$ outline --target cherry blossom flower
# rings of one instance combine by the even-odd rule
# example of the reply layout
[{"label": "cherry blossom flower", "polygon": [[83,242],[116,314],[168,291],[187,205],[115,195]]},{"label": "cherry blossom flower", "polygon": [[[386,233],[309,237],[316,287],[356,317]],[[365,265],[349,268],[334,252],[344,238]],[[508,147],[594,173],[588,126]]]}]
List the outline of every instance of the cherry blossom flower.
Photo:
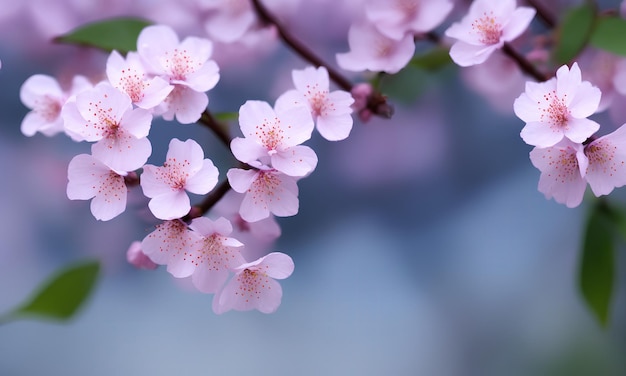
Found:
[{"label": "cherry blossom flower", "polygon": [[403,38],[406,34],[424,33],[432,30],[441,24],[451,11],[453,7],[452,1],[448,0],[369,0],[365,6],[366,18],[373,23],[381,33],[390,38],[398,40]]},{"label": "cherry blossom flower", "polygon": [[228,236],[232,231],[232,224],[227,220],[221,217],[214,221],[204,217],[194,218],[189,227],[199,236],[191,246],[187,259],[186,270],[191,276],[194,286],[203,293],[216,293],[228,279],[229,271],[245,262],[239,250],[244,245],[237,240]]},{"label": "cherry blossom flower", "polygon": [[171,84],[176,86],[165,101],[156,110],[158,114],[162,114],[166,120],[171,120],[175,114],[177,120],[184,124],[192,123],[198,120],[208,104],[208,98],[205,93],[216,85],[220,78],[218,65],[210,58],[213,47],[212,42],[204,38],[187,37],[180,43],[177,35],[169,26],[161,25],[155,25],[144,28],[138,37],[137,46],[138,53],[153,73],[167,80]]},{"label": "cherry blossom flower", "polygon": [[415,49],[415,44],[412,35],[406,35],[402,38],[397,40],[384,35],[372,24],[365,22],[361,22],[352,25],[349,30],[348,39],[350,51],[336,55],[337,62],[340,67],[346,70],[359,72],[366,70],[377,72],[383,71],[392,74],[396,73],[406,66],[414,55]]},{"label": "cherry blossom flower", "polygon": [[117,51],[112,51],[107,61],[106,68],[107,77],[110,83],[116,88],[129,96],[133,104],[144,109],[150,109],[162,103],[174,87],[160,77],[148,77],[140,57],[136,52],[128,52],[125,60]]},{"label": "cherry blossom flower", "polygon": [[544,194],[547,199],[554,198],[556,202],[563,204],[571,208],[578,206],[582,201],[586,186],[586,182],[583,175],[587,167],[587,159],[584,155],[582,144],[574,143],[567,139],[565,139],[556,145],[546,148],[535,147],[530,153],[530,158],[533,165],[541,171],[538,187],[538,190]]},{"label": "cherry blossom flower", "polygon": [[209,16],[204,24],[208,35],[213,39],[220,42],[231,43],[239,40],[255,23],[256,17],[250,0],[213,0],[210,8],[213,12]]},{"label": "cherry blossom flower", "polygon": [[296,89],[285,92],[276,101],[275,108],[276,112],[283,112],[292,106],[304,105],[308,107],[313,117],[317,129],[324,138],[330,141],[342,140],[348,137],[353,125],[353,120],[351,116],[352,110],[351,105],[355,102],[350,93],[340,90],[329,92],[329,79],[328,72],[325,67],[309,67],[302,70],[292,70],[292,77]]},{"label": "cherry blossom flower", "polygon": [[234,168],[227,171],[227,176],[230,184],[234,191],[241,193],[245,193],[239,212],[242,218],[249,222],[255,222],[267,218],[271,213],[277,216],[292,216],[297,214],[299,206],[298,195],[297,178],[285,174],[273,169],[246,170]]},{"label": "cherry blossom flower", "polygon": [[588,160],[588,165],[585,172],[585,177],[589,184],[595,196],[608,195],[614,188],[626,185],[626,126],[623,125],[613,132],[597,139],[591,142],[584,147],[584,153]]},{"label": "cherry blossom flower", "polygon": [[557,202],[565,204],[569,207],[577,207],[582,201],[587,182],[588,182],[595,196],[607,195],[612,192],[614,188],[626,185],[626,132],[626,126],[624,125],[615,131],[599,138],[585,145],[574,143],[568,139],[564,139],[556,145],[548,148],[536,148],[531,151],[530,156],[532,164],[541,171],[539,190],[549,199],[554,197]]},{"label": "cherry blossom flower", "polygon": [[249,100],[240,107],[239,114],[239,121],[242,132],[245,138],[235,138],[231,143],[231,149],[235,157],[242,162],[246,163],[258,168],[262,166],[271,166],[275,169],[291,176],[305,176],[314,170],[317,164],[317,156],[311,148],[299,144],[310,139],[314,124],[310,111],[304,105],[294,106],[275,112],[267,102]]},{"label": "cherry blossom flower", "polygon": [[503,0],[499,1],[485,0],[475,0],[471,5],[468,13],[459,23],[455,23],[446,30],[445,35],[457,39],[450,49],[450,56],[455,63],[461,66],[469,66],[482,63],[496,50],[501,48],[505,42],[509,42],[520,36],[529,26],[536,12],[535,8],[525,7],[516,7],[516,0]]},{"label": "cherry blossom flower", "polygon": [[121,173],[114,170],[101,161],[91,155],[81,154],[74,157],[70,162],[68,168],[68,174],[67,195],[70,200],[85,200],[92,199],[90,207],[93,215],[97,220],[107,221],[121,214],[126,209],[127,195],[127,188],[124,179],[125,173]]},{"label": "cherry blossom flower", "polygon": [[239,212],[241,206],[242,200],[245,196],[231,189],[218,202],[210,211],[210,215],[216,218],[223,217],[229,220],[234,228],[231,236],[241,241],[245,246],[241,253],[246,260],[253,260],[263,255],[267,254],[268,250],[273,246],[276,240],[281,234],[281,229],[276,220],[275,216],[271,215],[264,219],[253,222],[249,222],[243,219]]},{"label": "cherry blossom flower", "polygon": [[580,68],[575,62],[570,69],[565,65],[559,68],[555,77],[544,83],[527,82],[525,91],[514,101],[514,110],[516,115],[527,124],[521,131],[521,136],[527,144],[540,147],[552,147],[565,137],[576,143],[582,143],[600,128],[600,124],[586,118],[591,115],[597,110],[600,101],[601,93],[599,89],[593,86],[587,81],[582,81]]},{"label": "cherry blossom flower", "polygon": [[197,194],[206,194],[214,188],[218,180],[218,170],[210,159],[204,159],[204,152],[198,143],[190,139],[184,142],[177,139],[172,139],[169,144],[166,160],[162,167],[146,164],[140,182],[145,196],[151,198],[148,205],[151,211],[157,218],[165,220],[180,218],[187,214],[191,209],[190,200],[186,191]]},{"label": "cherry blossom flower", "polygon": [[91,83],[83,76],[75,76],[72,83],[72,86],[68,92],[63,91],[56,79],[48,75],[37,74],[28,78],[21,87],[20,92],[20,99],[25,106],[32,110],[24,118],[21,124],[21,130],[24,135],[29,137],[39,132],[47,136],[52,136],[64,131],[63,120],[61,116],[61,110],[69,97],[92,87]]},{"label": "cherry blossom flower", "polygon": [[132,265],[138,269],[145,269],[152,270],[157,269],[158,265],[148,258],[143,252],[141,248],[141,242],[137,241],[131,243],[126,255],[128,263]]},{"label": "cherry blossom flower", "polygon": [[274,313],[280,305],[282,297],[282,289],[276,279],[285,279],[293,273],[294,267],[293,260],[288,255],[278,252],[273,252],[253,262],[242,264],[235,268],[236,273],[223,289],[214,295],[213,304],[213,311],[217,314],[221,314],[232,309],[242,311],[256,309],[263,313]]},{"label": "cherry blossom flower", "polygon": [[167,271],[173,276],[177,278],[184,278],[190,276],[193,270],[190,270],[191,261],[190,254],[191,245],[199,239],[197,233],[191,231],[183,221],[176,219],[165,221],[157,225],[155,230],[145,237],[141,243],[141,248],[146,256],[155,264],[167,266]]},{"label": "cherry blossom flower", "polygon": [[82,140],[90,142],[96,142],[92,147],[92,154],[114,170],[123,171],[131,171],[140,167],[146,162],[152,151],[151,145],[147,137],[150,129],[152,118],[150,113],[142,109],[133,109],[130,98],[106,82],[101,82],[92,89],[78,94],[75,101],[70,101],[62,108],[62,115],[67,129]]}]

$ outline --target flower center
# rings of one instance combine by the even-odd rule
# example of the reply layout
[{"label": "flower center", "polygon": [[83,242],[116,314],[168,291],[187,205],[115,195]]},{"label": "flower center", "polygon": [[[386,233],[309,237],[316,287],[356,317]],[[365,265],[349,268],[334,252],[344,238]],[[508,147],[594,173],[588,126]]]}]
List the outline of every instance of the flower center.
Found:
[{"label": "flower center", "polygon": [[257,129],[256,134],[261,141],[264,147],[270,151],[275,151],[281,144],[284,137],[283,135],[283,131],[280,126],[280,119],[276,117],[271,124],[266,118],[261,125],[257,125],[256,128]]},{"label": "flower center", "polygon": [[472,24],[472,29],[479,34],[479,41],[484,44],[489,45],[495,44],[499,42],[502,35],[502,26],[495,17],[491,11],[488,15],[485,11],[482,17],[476,20]]},{"label": "flower center", "polygon": [[179,161],[175,158],[168,158],[161,169],[158,169],[158,173],[163,180],[167,182],[173,190],[183,190],[186,184],[186,180],[189,178],[189,174],[188,170],[190,164],[188,160]]},{"label": "flower center", "polygon": [[546,107],[541,110],[541,120],[554,126],[559,127],[564,127],[567,125],[570,115],[569,109],[565,103],[565,98],[559,98],[554,90],[544,95],[544,99],[547,105]]}]

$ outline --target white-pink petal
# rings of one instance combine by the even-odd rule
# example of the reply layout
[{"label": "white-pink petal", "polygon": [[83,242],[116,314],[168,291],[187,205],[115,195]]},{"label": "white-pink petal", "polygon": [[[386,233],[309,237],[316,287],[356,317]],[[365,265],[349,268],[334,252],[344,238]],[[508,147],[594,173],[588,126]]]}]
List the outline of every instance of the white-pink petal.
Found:
[{"label": "white-pink petal", "polygon": [[586,145],[584,151],[589,160],[588,166],[586,170],[586,178],[595,196],[606,195],[610,193],[616,188],[626,185],[626,126],[623,125],[613,132],[597,139]]},{"label": "white-pink petal", "polygon": [[582,201],[586,186],[586,182],[581,173],[581,162],[586,163],[584,155],[581,156],[582,149],[582,145],[576,145],[567,140],[560,144],[552,147],[544,148],[534,148],[530,153],[530,158],[533,165],[541,171],[538,187],[539,191],[543,193],[547,199],[554,198],[556,202],[564,204],[570,208],[578,206]]}]

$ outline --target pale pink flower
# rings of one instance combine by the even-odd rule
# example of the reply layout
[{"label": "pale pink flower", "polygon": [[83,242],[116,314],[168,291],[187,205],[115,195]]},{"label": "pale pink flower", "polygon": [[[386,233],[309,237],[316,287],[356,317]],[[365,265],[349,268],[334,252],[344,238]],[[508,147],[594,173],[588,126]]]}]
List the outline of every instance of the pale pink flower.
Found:
[{"label": "pale pink flower", "polygon": [[368,70],[375,72],[379,72],[383,71],[392,74],[397,73],[409,63],[415,52],[415,43],[412,35],[406,35],[402,38],[397,40],[384,35],[372,24],[365,22],[361,22],[352,25],[349,30],[348,39],[350,51],[336,55],[337,62],[340,67],[346,70],[358,72]]},{"label": "pale pink flower", "polygon": [[498,1],[488,0],[475,0],[471,5],[468,13],[459,23],[455,23],[446,30],[445,35],[457,39],[450,49],[450,56],[455,63],[461,66],[468,66],[482,63],[496,50],[501,48],[505,42],[510,42],[520,36],[529,26],[536,12],[535,8],[525,7],[516,7],[516,0],[502,0]]},{"label": "pale pink flower", "polygon": [[235,157],[242,162],[246,163],[258,168],[262,166],[270,166],[290,176],[305,176],[314,170],[318,161],[315,153],[311,148],[299,144],[309,139],[315,124],[309,110],[303,105],[291,107],[276,113],[267,102],[247,100],[239,109],[239,122],[244,138],[235,138],[231,143],[231,149]]},{"label": "pale pink flower", "polygon": [[244,311],[256,309],[263,313],[274,313],[280,305],[282,297],[282,289],[276,279],[285,279],[293,273],[294,267],[293,260],[288,255],[278,252],[273,252],[255,261],[243,264],[235,268],[236,273],[223,289],[214,295],[212,307],[217,315],[231,310]]},{"label": "pale pink flower", "polygon": [[582,81],[580,68],[575,62],[570,70],[566,65],[559,68],[555,77],[544,83],[527,82],[525,91],[514,101],[514,110],[516,115],[527,124],[521,131],[521,136],[527,144],[540,147],[552,147],[565,137],[576,143],[582,143],[600,128],[599,124],[586,118],[597,111],[601,95],[599,88],[593,86],[587,81]]},{"label": "pale pink flower", "polygon": [[148,205],[151,211],[157,218],[165,220],[180,218],[187,214],[191,209],[190,200],[186,191],[196,194],[206,194],[214,188],[218,180],[218,170],[210,159],[204,159],[204,152],[198,143],[190,139],[184,142],[177,139],[172,139],[169,144],[166,160],[162,167],[146,164],[140,181],[144,194],[151,199]]},{"label": "pale pink flower", "polygon": [[232,226],[228,220],[221,218],[213,221],[205,217],[194,218],[189,227],[199,236],[190,247],[188,269],[195,287],[203,293],[215,293],[221,288],[228,278],[230,271],[245,262],[239,249],[244,246],[239,240],[227,236],[232,232]]},{"label": "pale pink flower", "polygon": [[255,222],[269,217],[271,213],[277,216],[292,216],[297,214],[299,206],[298,195],[297,178],[286,175],[274,169],[247,170],[232,168],[226,173],[230,184],[234,191],[241,193],[245,193],[239,212],[242,218],[249,222]]},{"label": "pale pink flower", "polygon": [[[218,65],[210,59],[213,48],[212,42],[207,39],[195,37],[187,37],[181,43],[172,28],[164,25],[155,25],[144,28],[138,37],[137,46],[138,53],[149,68],[150,72],[163,78],[173,85],[178,86],[169,95],[176,97],[164,102],[156,109],[158,114],[164,113],[166,119],[175,114],[178,121],[182,123],[192,123],[199,119],[208,102],[208,97],[204,93],[216,85],[220,77]],[[192,100],[193,105],[183,105],[185,98]],[[191,94],[186,90],[177,90],[180,86],[198,93]],[[199,104],[204,103],[204,107],[200,111]]]},{"label": "pale pink flower", "polygon": [[565,139],[556,145],[550,147],[544,148],[535,147],[530,153],[530,158],[533,165],[541,171],[538,187],[538,190],[544,194],[547,199],[554,198],[556,202],[563,204],[571,208],[579,205],[582,201],[586,186],[586,181],[584,178],[584,173],[587,168],[587,159],[584,154],[582,144],[574,143],[567,139]]},{"label": "pale pink flower", "polygon": [[70,101],[62,108],[62,114],[67,130],[82,140],[90,142],[96,142],[92,147],[92,154],[111,168],[120,171],[131,171],[140,167],[146,162],[152,151],[151,144],[147,138],[150,129],[152,118],[150,113],[142,109],[133,109],[130,99],[127,95],[116,89],[107,82],[101,82],[92,89],[78,94],[75,101]]},{"label": "pale pink flower", "polygon": [[243,219],[239,213],[242,201],[245,196],[231,189],[218,202],[210,211],[211,216],[219,217],[223,217],[229,220],[233,227],[233,233],[230,235],[246,245],[242,252],[243,257],[247,260],[253,260],[265,254],[274,244],[276,240],[281,234],[281,229],[274,215],[270,215],[266,218],[255,222],[249,222]]},{"label": "pale pink flower", "polygon": [[317,129],[324,138],[330,141],[342,140],[348,137],[353,125],[351,105],[355,102],[350,93],[340,90],[329,92],[329,75],[325,67],[308,67],[303,70],[293,70],[292,74],[295,90],[290,90],[281,95],[276,101],[275,108],[276,112],[283,112],[294,106],[305,105],[311,112]]},{"label": "pale pink flower", "polygon": [[150,109],[162,103],[174,87],[160,77],[149,77],[139,56],[136,52],[128,52],[125,59],[116,51],[112,51],[107,61],[106,68],[106,72],[109,82],[116,88],[129,96],[133,104],[144,109]]},{"label": "pale pink flower", "polygon": [[588,164],[585,176],[595,196],[607,195],[615,188],[626,185],[626,126],[623,125],[613,132],[597,139],[591,142],[584,147],[584,153],[588,160]]},{"label": "pale pink flower", "polygon": [[186,224],[180,220],[176,219],[162,222],[156,226],[156,229],[144,238],[141,243],[141,248],[143,252],[150,260],[159,265],[166,265],[168,273],[177,278],[184,278],[190,276],[193,271],[193,260],[190,255],[191,247],[199,238],[198,234],[190,230]]},{"label": "pale pink flower", "polygon": [[181,85],[174,85],[174,89],[169,94],[162,103],[159,104],[154,110],[155,113],[161,116],[164,120],[171,121],[175,119],[182,124],[189,124],[197,122],[200,118],[202,113],[207,108],[209,101],[208,97],[206,93],[194,91],[188,87]]},{"label": "pale pink flower", "polygon": [[204,24],[207,32],[210,37],[216,41],[227,43],[231,43],[239,40],[254,24],[256,20],[256,16],[251,4],[251,0],[212,0],[209,9],[213,10]]},{"label": "pale pink flower", "polygon": [[399,40],[408,34],[423,33],[428,32],[439,26],[452,10],[454,4],[449,0],[369,0],[365,6],[366,17],[377,27],[380,32],[388,37]]},{"label": "pale pink flower", "polygon": [[123,212],[126,208],[127,196],[127,187],[124,180],[125,173],[121,173],[114,170],[93,156],[85,154],[81,154],[74,157],[70,162],[68,168],[68,174],[67,195],[70,200],[87,200],[92,199],[90,207],[92,213],[96,219],[104,221],[110,220]]},{"label": "pale pink flower", "polygon": [[141,246],[141,242],[137,241],[132,242],[127,251],[126,255],[128,263],[138,269],[145,269],[152,270],[157,269],[158,265],[148,258],[143,252]]},{"label": "pale pink flower", "polygon": [[25,106],[32,110],[24,118],[21,124],[21,130],[23,134],[30,137],[39,132],[47,136],[52,136],[64,131],[63,120],[61,116],[61,109],[68,99],[71,96],[88,89],[92,86],[86,78],[82,76],[75,76],[72,83],[72,86],[68,92],[64,91],[55,78],[46,75],[38,74],[30,77],[22,84],[20,91],[20,99]]}]

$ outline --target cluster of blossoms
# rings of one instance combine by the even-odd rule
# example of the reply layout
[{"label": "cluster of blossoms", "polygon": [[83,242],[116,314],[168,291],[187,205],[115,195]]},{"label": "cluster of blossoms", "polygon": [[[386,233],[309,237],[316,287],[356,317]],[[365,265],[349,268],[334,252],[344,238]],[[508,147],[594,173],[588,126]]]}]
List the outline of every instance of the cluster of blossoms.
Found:
[{"label": "cluster of blossoms", "polygon": [[578,206],[582,201],[588,182],[595,196],[607,195],[616,187],[626,185],[626,126],[623,125],[612,133],[600,137],[594,136],[600,127],[598,123],[587,118],[597,111],[601,96],[600,90],[587,81],[582,81],[580,68],[575,62],[570,69],[566,66],[559,68],[554,78],[542,83],[528,82],[525,91],[514,103],[515,114],[526,123],[521,132],[521,137],[526,143],[536,147],[529,153],[532,164],[541,171],[539,189],[547,198],[551,198],[570,207]]},{"label": "cluster of blossoms", "polygon": [[[626,185],[626,127],[622,126],[614,132],[601,137],[595,136],[601,125],[587,118],[600,110],[601,90],[583,79],[578,63],[573,63],[571,69],[565,65],[557,69],[556,76],[545,82],[527,82],[524,92],[514,102],[514,113],[526,123],[521,132],[522,139],[528,144],[535,147],[530,153],[531,162],[541,173],[538,188],[548,199],[553,198],[571,208],[581,204],[588,182],[595,196],[608,195],[614,188]],[[471,5],[468,13],[460,23],[456,23],[446,30],[446,35],[457,40],[450,49],[450,56],[456,64],[466,67],[484,63],[498,50],[521,35],[528,27],[536,12],[534,8],[516,7],[515,0],[496,2],[484,0],[476,0]]]},{"label": "cluster of blossoms", "polygon": [[[39,132],[49,137],[62,132],[76,142],[92,142],[90,154],[76,155],[68,165],[67,197],[73,200],[91,200],[91,212],[97,220],[109,221],[125,211],[128,189],[140,185],[151,213],[160,221],[147,237],[132,244],[127,253],[130,264],[151,270],[163,264],[174,278],[188,278],[199,291],[213,295],[214,312],[257,309],[265,314],[277,310],[283,294],[277,280],[289,277],[295,268],[291,257],[276,251],[256,258],[255,244],[270,243],[281,234],[275,218],[298,214],[298,181],[314,172],[318,162],[316,152],[304,143],[310,139],[314,130],[330,142],[346,139],[352,130],[354,109],[364,121],[376,111],[370,108],[373,90],[370,84],[340,83],[323,64],[310,60],[314,65],[292,71],[293,88],[279,96],[273,106],[265,101],[247,100],[238,110],[241,137],[231,139],[228,146],[239,164],[229,169],[219,188],[219,170],[195,140],[171,139],[163,165],[146,164],[153,153],[149,135],[154,117],[185,124],[201,122],[210,127],[207,92],[220,81],[220,70],[213,57],[213,41],[191,36],[181,41],[170,26],[147,26],[138,37],[136,50],[123,56],[114,50],[106,62],[106,79],[96,84],[81,76],[76,76],[65,91],[52,76],[34,75],[25,82],[20,93],[22,102],[31,109],[22,122],[21,131],[29,137]],[[626,184],[625,126],[606,136],[595,136],[601,125],[587,118],[601,108],[601,90],[584,80],[578,64],[559,68],[555,77],[546,82],[526,82],[526,91],[514,101],[515,114],[527,124],[520,133],[524,141],[535,147],[529,158],[541,172],[539,190],[548,197],[573,208],[581,203],[587,183],[598,197]],[[364,0],[362,16],[350,27],[348,38],[350,51],[335,55],[339,66],[345,70],[396,73],[407,65],[414,56],[417,38],[437,39],[433,32],[453,10],[453,0]],[[525,33],[537,11],[529,7],[517,7],[516,0],[475,0],[462,20],[451,25],[444,33],[455,40],[449,51],[455,64],[466,67],[506,58],[499,50],[513,54],[508,44]],[[263,9],[258,0],[203,2],[207,34],[220,43],[240,41],[260,30]],[[189,193],[218,199],[210,205],[193,205]],[[330,91],[330,76],[345,90]],[[626,78],[616,75],[616,86]],[[532,75],[542,81],[540,72]]]},{"label": "cluster of blossoms", "polygon": [[153,152],[149,136],[153,118],[158,116],[184,124],[199,122],[210,101],[206,93],[218,83],[220,77],[218,65],[212,59],[212,41],[190,36],[181,41],[169,26],[147,26],[138,36],[136,52],[128,52],[125,57],[113,50],[106,64],[106,79],[95,84],[81,76],[76,76],[69,90],[63,90],[53,76],[33,75],[22,85],[21,100],[31,110],[22,122],[22,132],[29,137],[38,132],[50,136],[63,132],[76,142],[91,142],[91,153],[76,155],[68,165],[67,197],[73,200],[91,200],[91,212],[96,219],[108,221],[125,211],[129,187],[140,185],[150,211],[160,222],[153,231],[140,242],[133,243],[126,254],[129,262],[140,268],[153,269],[162,264],[176,278],[189,278],[200,292],[214,294],[213,309],[217,314],[227,311],[256,309],[269,314],[280,306],[282,291],[276,279],[287,278],[294,270],[293,260],[285,253],[273,252],[249,262],[241,240],[244,232],[256,234],[260,241],[277,238],[281,232],[273,216],[292,216],[298,213],[298,180],[309,175],[316,167],[318,159],[312,148],[301,144],[310,138],[315,127],[325,139],[336,141],[347,138],[352,128],[352,95],[344,91],[329,92],[329,75],[325,68],[309,67],[291,72],[295,88],[280,96],[273,107],[267,102],[249,100],[239,109],[239,123],[243,137],[233,138],[230,144],[232,153],[241,163],[227,172],[228,183],[234,192],[223,197],[210,214],[192,205],[189,194],[208,195],[219,183],[219,171],[195,140],[171,139],[164,164],[158,166],[146,163]]}]

